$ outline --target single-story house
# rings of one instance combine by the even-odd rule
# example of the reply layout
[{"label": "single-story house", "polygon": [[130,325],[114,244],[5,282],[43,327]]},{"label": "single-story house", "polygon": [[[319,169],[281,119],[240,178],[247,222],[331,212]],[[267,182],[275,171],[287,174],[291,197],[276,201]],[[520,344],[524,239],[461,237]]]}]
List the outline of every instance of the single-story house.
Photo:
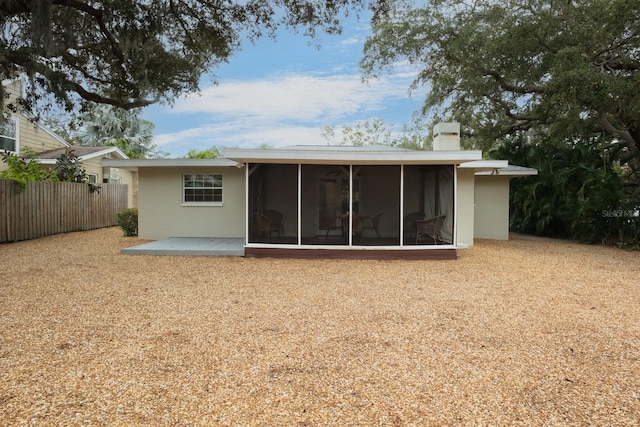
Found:
[{"label": "single-story house", "polygon": [[225,149],[224,157],[215,159],[105,159],[102,165],[137,170],[139,182],[139,238],[157,240],[173,237],[200,237],[243,238],[246,256],[273,256],[371,258],[456,258],[456,250],[473,245],[474,238],[507,239],[509,223],[509,180],[514,177],[537,174],[535,169],[514,167],[502,160],[483,160],[481,151],[460,150],[459,124],[441,124],[434,129],[433,151],[423,151],[373,146],[298,146],[280,149]]}]

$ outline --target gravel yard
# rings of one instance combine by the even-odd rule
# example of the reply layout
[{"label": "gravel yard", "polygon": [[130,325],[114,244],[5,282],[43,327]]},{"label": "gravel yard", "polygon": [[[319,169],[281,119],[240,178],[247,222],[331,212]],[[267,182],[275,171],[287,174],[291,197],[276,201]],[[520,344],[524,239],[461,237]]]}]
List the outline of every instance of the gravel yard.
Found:
[{"label": "gravel yard", "polygon": [[120,249],[140,243],[134,238],[123,238],[119,229],[113,228],[0,245],[3,277],[0,286],[0,425],[189,425],[276,426],[569,425],[640,425],[640,253],[559,241],[515,239],[508,242],[480,241],[473,248],[460,251],[458,261],[357,261],[135,256],[119,255]]}]

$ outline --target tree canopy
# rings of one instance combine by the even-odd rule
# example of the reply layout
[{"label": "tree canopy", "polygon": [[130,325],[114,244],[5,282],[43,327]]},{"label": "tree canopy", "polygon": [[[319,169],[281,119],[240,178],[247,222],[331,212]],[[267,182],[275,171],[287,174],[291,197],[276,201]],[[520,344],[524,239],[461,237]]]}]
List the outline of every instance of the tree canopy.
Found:
[{"label": "tree canopy", "polygon": [[195,148],[190,149],[184,158],[201,159],[211,159],[220,157],[221,153],[220,148],[215,145],[207,149],[202,150],[198,150]]},{"label": "tree canopy", "polygon": [[427,126],[428,124],[422,115],[413,113],[411,125],[404,124],[401,132],[394,132],[392,126],[386,124],[383,118],[375,117],[358,122],[352,126],[343,126],[339,127],[329,126],[322,126],[321,131],[322,135],[330,145],[344,145],[361,146],[382,145],[408,149],[423,150],[431,148],[430,139],[430,131]]},{"label": "tree canopy", "polygon": [[3,30],[0,36],[0,78],[5,79],[24,72],[29,76],[30,86],[26,101],[32,103],[45,94],[51,94],[68,109],[73,109],[77,100],[108,104],[127,109],[145,106],[160,101],[170,101],[181,94],[196,91],[202,75],[229,58],[240,46],[242,37],[253,39],[264,36],[274,36],[278,28],[285,26],[314,36],[319,29],[330,33],[340,31],[340,16],[368,3],[376,16],[385,9],[384,0],[328,0],[249,0],[240,2],[229,0],[1,0],[0,5],[0,20]]},{"label": "tree canopy", "polygon": [[500,137],[532,129],[551,135],[560,141],[574,138],[576,133],[600,133],[617,142],[621,160],[638,170],[637,158],[640,141],[640,39],[640,9],[636,0],[522,0],[498,1],[430,0],[426,8],[414,8],[402,2],[385,18],[374,24],[372,36],[367,40],[361,66],[367,76],[374,76],[401,61],[408,61],[419,69],[413,88],[425,85],[431,90],[424,104],[424,109],[460,121],[467,137],[473,138],[481,148],[487,148]]},{"label": "tree canopy", "polygon": [[[426,86],[429,91],[422,111],[461,122],[464,140],[484,150],[499,147],[488,154],[519,164],[537,168],[540,176],[515,180],[511,187],[512,226],[521,231],[558,236],[567,236],[588,242],[626,240],[637,243],[640,238],[637,213],[640,193],[640,11],[637,0],[516,0],[502,1],[430,0],[425,7],[416,7],[410,2],[398,1],[385,18],[374,23],[373,32],[367,41],[361,66],[367,78],[388,71],[401,62],[408,62],[418,70],[411,89]],[[625,219],[615,219],[607,212],[627,212]]]},{"label": "tree canopy", "polygon": [[108,105],[97,105],[81,118],[82,126],[77,133],[78,138],[82,145],[95,146],[117,146],[131,158],[160,158],[166,156],[153,142],[153,134],[154,124],[141,118],[141,109],[126,110]]}]

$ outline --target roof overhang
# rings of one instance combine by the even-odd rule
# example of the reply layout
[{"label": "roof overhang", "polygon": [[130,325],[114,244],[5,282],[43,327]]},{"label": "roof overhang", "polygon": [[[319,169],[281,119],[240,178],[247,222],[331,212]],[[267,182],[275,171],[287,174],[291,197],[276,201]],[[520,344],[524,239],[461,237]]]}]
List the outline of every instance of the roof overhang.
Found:
[{"label": "roof overhang", "polygon": [[[119,148],[114,146],[110,146],[98,151],[77,157],[80,162],[109,155],[117,157],[118,159],[127,160],[130,158]],[[36,158],[35,161],[40,164],[47,165],[54,165],[57,163],[57,159],[40,159]],[[36,152],[36,157],[38,154]]]},{"label": "roof overhang", "polygon": [[98,157],[104,156],[110,154],[119,158],[120,159],[130,159],[120,148],[113,146],[107,147],[103,150],[92,153],[79,157],[80,160],[87,160]]},{"label": "roof overhang", "polygon": [[509,165],[505,168],[502,168],[489,171],[485,170],[476,172],[475,175],[480,176],[504,176],[511,177],[530,176],[534,176],[538,175],[538,169],[524,167],[513,165]]},{"label": "roof overhang", "polygon": [[508,164],[508,161],[504,160],[480,160],[478,161],[473,161],[464,163],[458,166],[459,169],[473,169],[475,175],[480,176],[513,176],[511,177],[536,175],[539,173],[536,169],[517,166]]},{"label": "roof overhang", "polygon": [[508,167],[508,161],[504,160],[478,160],[464,163],[458,166],[459,169],[473,169],[477,172],[482,171],[494,171],[494,170]]},{"label": "roof overhang", "polygon": [[226,158],[204,159],[197,159],[181,158],[179,159],[103,159],[102,165],[106,166],[135,171],[140,168],[161,167],[169,168],[180,167],[242,167],[243,165],[235,161]]},{"label": "roof overhang", "polygon": [[405,164],[458,164],[482,159],[481,151],[464,150],[454,151],[429,151],[407,150],[362,150],[362,147],[340,147],[340,149],[331,148],[309,149],[225,149],[225,157],[243,163],[316,164]]}]

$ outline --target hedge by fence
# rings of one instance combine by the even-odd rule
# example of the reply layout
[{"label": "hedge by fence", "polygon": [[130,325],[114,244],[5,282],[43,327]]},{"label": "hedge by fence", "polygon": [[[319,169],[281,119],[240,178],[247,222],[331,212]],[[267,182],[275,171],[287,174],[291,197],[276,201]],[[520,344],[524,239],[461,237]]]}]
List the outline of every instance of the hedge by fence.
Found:
[{"label": "hedge by fence", "polygon": [[88,230],[117,225],[116,214],[121,210],[127,208],[127,199],[128,189],[126,184],[101,184],[98,191],[92,192],[88,184],[61,182],[30,182],[24,191],[14,182],[9,180],[0,180],[0,243],[32,239],[67,232]]}]

